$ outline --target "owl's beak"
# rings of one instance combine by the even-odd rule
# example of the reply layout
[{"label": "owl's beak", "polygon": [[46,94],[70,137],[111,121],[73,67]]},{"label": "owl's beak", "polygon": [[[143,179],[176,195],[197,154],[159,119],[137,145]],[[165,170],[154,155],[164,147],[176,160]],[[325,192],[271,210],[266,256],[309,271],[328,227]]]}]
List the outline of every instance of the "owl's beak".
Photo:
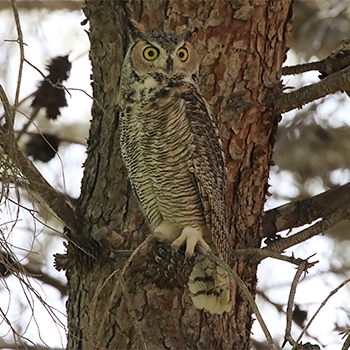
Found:
[{"label": "owl's beak", "polygon": [[169,55],[166,61],[166,71],[168,74],[172,72],[173,68],[173,61],[171,57]]}]

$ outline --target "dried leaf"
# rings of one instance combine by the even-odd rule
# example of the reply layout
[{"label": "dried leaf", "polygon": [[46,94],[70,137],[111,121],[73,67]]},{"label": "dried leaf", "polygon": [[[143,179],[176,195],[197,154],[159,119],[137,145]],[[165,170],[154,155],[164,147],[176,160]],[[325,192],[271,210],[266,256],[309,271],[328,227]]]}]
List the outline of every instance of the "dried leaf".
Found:
[{"label": "dried leaf", "polygon": [[47,162],[51,160],[55,155],[57,153],[60,141],[59,138],[54,135],[46,134],[37,134],[33,135],[26,145],[25,147],[25,151],[28,156],[32,156],[34,160],[40,160],[43,162]]},{"label": "dried leaf", "polygon": [[48,71],[49,69],[49,74],[39,83],[38,88],[34,95],[34,99],[30,107],[46,108],[46,115],[48,119],[57,119],[57,116],[61,114],[59,108],[67,106],[67,102],[64,89],[58,84],[60,84],[69,77],[71,67],[71,63],[68,59],[68,55],[66,56],[60,56],[53,58],[47,66]]}]

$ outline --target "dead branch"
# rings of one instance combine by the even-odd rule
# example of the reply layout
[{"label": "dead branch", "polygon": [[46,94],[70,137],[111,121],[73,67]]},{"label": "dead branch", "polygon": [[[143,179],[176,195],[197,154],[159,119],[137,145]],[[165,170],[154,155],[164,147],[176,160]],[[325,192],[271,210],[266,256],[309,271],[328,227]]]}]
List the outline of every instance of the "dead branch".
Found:
[{"label": "dead branch", "polygon": [[293,66],[286,66],[282,68],[282,75],[286,76],[288,75],[292,75],[304,73],[310,71],[316,70],[321,71],[319,70],[324,70],[326,66],[326,58],[325,60],[312,62],[297,65]]},{"label": "dead branch", "polygon": [[14,109],[16,109],[18,105],[19,101],[19,96],[22,78],[24,59],[25,59],[24,54],[24,46],[23,35],[20,23],[16,0],[11,0],[12,10],[15,20],[18,37],[17,40],[19,45],[20,53],[19,71],[18,72],[17,84],[15,97],[14,104]]},{"label": "dead branch", "polygon": [[349,332],[345,333],[347,334],[346,338],[341,349],[342,350],[348,350],[350,346],[350,336]]},{"label": "dead branch", "polygon": [[293,66],[287,66],[282,68],[282,75],[290,75],[299,74],[313,70],[317,70],[321,72],[325,72],[328,75],[341,70],[349,66],[350,66],[350,50],[340,50],[340,51],[333,53],[329,56],[321,61],[312,62]]},{"label": "dead branch", "polygon": [[301,107],[307,103],[314,101],[320,98],[333,93],[344,90],[350,90],[350,66],[340,71],[332,74],[326,77],[317,83],[302,87],[299,89],[289,93],[285,93],[275,97],[271,103],[271,108],[274,114],[281,114]]},{"label": "dead branch", "polygon": [[338,210],[333,213],[326,218],[303,230],[297,233],[292,235],[285,238],[281,238],[272,242],[268,242],[267,245],[268,249],[277,252],[283,252],[284,250],[302,242],[318,234],[323,232],[332,227],[339,222],[342,221],[350,216],[350,207],[349,205],[346,207]]},{"label": "dead branch", "polygon": [[[350,278],[348,278],[341,283],[333,290],[329,293],[329,294],[324,300],[314,314],[306,325],[303,329],[296,342],[296,344],[298,344],[305,333],[308,329],[311,324],[315,318],[321,310],[326,304],[330,298],[334,295],[343,287],[348,283],[350,282]],[[292,350],[296,349],[295,348],[295,346],[293,346]]]},{"label": "dead branch", "polygon": [[[67,196],[51,187],[49,183],[45,180],[41,174],[33,164],[18,147],[16,150],[16,164],[21,172],[27,180],[29,189],[38,193],[44,200],[57,216],[61,219],[64,224],[73,230],[77,227],[77,218],[75,214],[73,204],[69,200]],[[6,141],[4,142],[5,138],[0,135],[1,143],[6,151]]]},{"label": "dead branch", "polygon": [[[33,0],[27,1],[29,0],[17,0],[17,5],[20,10],[24,10],[43,9],[50,12],[61,10],[78,11],[82,9],[84,1],[78,0],[59,0],[51,1]],[[0,11],[3,10],[9,9],[12,7],[8,1],[0,1]]]},{"label": "dead branch", "polygon": [[346,204],[350,202],[350,183],[334,188],[311,198],[295,201],[267,211],[264,216],[263,227],[263,237],[273,237],[278,232],[283,230],[297,227],[308,224],[317,219],[322,217],[326,217],[330,215],[335,211],[339,209]]},{"label": "dead branch", "polygon": [[[293,256],[287,256],[268,249],[267,247],[263,248],[254,248],[236,249],[232,251],[232,256],[251,256],[255,258],[260,261],[261,261],[266,258],[271,258],[283,261],[288,262],[297,266],[304,264],[306,260],[300,258],[296,258]],[[311,267],[317,263],[319,261],[315,261],[308,264],[307,268]]]},{"label": "dead branch", "polygon": [[67,296],[67,289],[66,284],[51,276],[43,272],[38,264],[29,263],[25,265],[21,264],[17,258],[14,258],[14,254],[7,251],[0,250],[0,277],[5,278],[11,275],[16,275],[20,274],[29,277],[33,278],[42,282],[55,288],[60,292],[62,296]]},{"label": "dead branch", "polygon": [[286,318],[286,322],[285,339],[284,343],[282,347],[282,349],[287,341],[292,345],[294,346],[297,344],[293,338],[291,334],[292,323],[293,317],[293,308],[295,297],[298,282],[303,272],[305,272],[307,268],[307,261],[304,262],[304,263],[299,266],[295,275],[292,282],[291,286],[287,305]]},{"label": "dead branch", "polygon": [[[8,130],[4,126],[0,130],[0,143],[6,153],[10,153],[12,162],[24,176],[28,182],[28,188],[37,192],[44,200],[53,211],[63,222],[67,226],[74,230],[77,224],[76,216],[73,207],[73,205],[64,194],[54,189],[50,185],[14,141],[14,137],[13,130]],[[4,106],[6,118],[8,121],[13,115],[13,110],[1,85],[0,86],[0,97]]]},{"label": "dead branch", "polygon": [[41,271],[40,267],[34,267],[30,265],[32,264],[28,264],[26,265],[22,265],[23,270],[24,270],[28,277],[30,277],[40,281],[57,289],[61,294],[61,296],[66,296],[67,294],[67,288],[66,284],[63,283],[57,279]]},{"label": "dead branch", "polygon": [[0,349],[12,349],[16,350],[20,349],[31,350],[65,350],[65,348],[52,347],[48,346],[41,345],[37,344],[30,345],[26,343],[23,341],[19,343],[20,342],[9,343],[2,339],[0,339]]}]

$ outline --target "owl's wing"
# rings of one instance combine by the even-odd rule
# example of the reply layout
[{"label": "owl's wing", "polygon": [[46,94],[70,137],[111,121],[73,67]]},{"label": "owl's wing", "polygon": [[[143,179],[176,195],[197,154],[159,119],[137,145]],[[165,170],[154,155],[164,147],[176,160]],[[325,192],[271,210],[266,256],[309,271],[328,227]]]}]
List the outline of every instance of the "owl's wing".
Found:
[{"label": "owl's wing", "polygon": [[187,105],[187,116],[191,126],[194,137],[193,168],[192,170],[199,190],[207,225],[211,231],[212,239],[215,244],[218,251],[222,258],[226,259],[228,244],[228,225],[227,202],[227,173],[225,163],[225,158],[217,124],[206,101],[193,85],[184,98]]}]

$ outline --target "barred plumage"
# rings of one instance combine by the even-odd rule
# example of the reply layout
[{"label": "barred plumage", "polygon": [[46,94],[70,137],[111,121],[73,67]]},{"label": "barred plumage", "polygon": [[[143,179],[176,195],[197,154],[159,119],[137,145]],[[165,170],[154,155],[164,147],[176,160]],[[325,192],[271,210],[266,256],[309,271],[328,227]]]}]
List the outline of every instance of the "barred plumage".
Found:
[{"label": "barred plumage", "polygon": [[[225,162],[217,126],[207,103],[197,88],[198,72],[197,56],[191,44],[180,36],[161,33],[147,33],[134,26],[131,31],[133,42],[128,51],[124,61],[120,86],[119,102],[121,110],[120,118],[122,155],[127,168],[132,186],[159,241],[170,241],[176,251],[182,244],[186,244],[186,254],[192,257],[196,244],[202,245],[206,250],[210,247],[225,260],[228,236]],[[190,277],[189,286],[194,304],[200,309],[204,308],[213,313],[220,313],[230,310],[231,306],[229,279],[226,272],[205,259],[199,257]]]}]

